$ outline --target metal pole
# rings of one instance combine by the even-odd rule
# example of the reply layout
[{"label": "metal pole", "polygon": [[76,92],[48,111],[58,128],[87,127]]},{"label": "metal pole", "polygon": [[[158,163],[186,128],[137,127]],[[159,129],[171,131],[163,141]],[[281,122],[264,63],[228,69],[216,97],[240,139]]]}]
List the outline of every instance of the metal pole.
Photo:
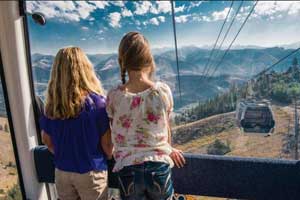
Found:
[{"label": "metal pole", "polygon": [[298,152],[298,146],[299,130],[299,121],[297,109],[297,101],[295,98],[295,158],[297,161],[299,157]]}]

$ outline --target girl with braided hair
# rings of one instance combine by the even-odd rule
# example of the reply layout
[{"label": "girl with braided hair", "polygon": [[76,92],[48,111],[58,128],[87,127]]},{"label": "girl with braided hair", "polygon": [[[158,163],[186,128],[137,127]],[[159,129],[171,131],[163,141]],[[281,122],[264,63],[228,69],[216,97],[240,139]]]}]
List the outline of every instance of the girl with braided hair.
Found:
[{"label": "girl with braided hair", "polygon": [[159,200],[172,199],[173,193],[173,187],[171,177],[171,169],[174,164],[178,167],[183,167],[185,160],[181,151],[171,147],[171,136],[169,120],[173,107],[173,100],[171,91],[168,85],[162,82],[155,82],[153,79],[153,74],[155,70],[155,65],[153,57],[151,53],[149,43],[143,35],[137,32],[128,32],[122,39],[119,46],[119,54],[118,59],[120,68],[122,84],[112,89],[108,94],[107,105],[106,109],[110,119],[112,135],[112,141],[114,145],[114,156],[116,163],[113,170],[118,173],[118,177],[121,193],[122,200],[135,200],[148,199]]}]

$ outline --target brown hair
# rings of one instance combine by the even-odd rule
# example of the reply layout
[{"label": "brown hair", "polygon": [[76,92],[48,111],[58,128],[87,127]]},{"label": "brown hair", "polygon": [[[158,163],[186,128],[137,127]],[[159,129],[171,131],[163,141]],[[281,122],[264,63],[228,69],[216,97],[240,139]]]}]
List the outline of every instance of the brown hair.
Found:
[{"label": "brown hair", "polygon": [[152,73],[151,71],[151,76],[154,70],[155,66],[154,60],[150,49],[150,45],[148,41],[143,35],[138,32],[128,32],[122,39],[119,46],[119,54],[118,59],[120,67],[122,83],[125,84],[126,80],[125,78],[126,76],[126,72],[131,71],[129,70],[139,71],[145,68],[151,67]]},{"label": "brown hair", "polygon": [[47,117],[55,119],[65,119],[75,117],[78,115],[82,108],[82,104],[87,94],[91,92],[103,95],[104,91],[99,80],[96,76],[93,66],[85,54],[80,48],[76,47],[67,47],[59,50],[55,58],[51,72],[51,76],[48,85],[46,98],[45,113]]}]

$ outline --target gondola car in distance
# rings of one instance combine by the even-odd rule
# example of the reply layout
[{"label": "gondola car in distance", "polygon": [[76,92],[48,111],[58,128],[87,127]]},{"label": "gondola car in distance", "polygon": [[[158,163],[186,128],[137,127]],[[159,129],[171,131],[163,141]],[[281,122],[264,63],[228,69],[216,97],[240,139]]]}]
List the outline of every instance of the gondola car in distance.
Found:
[{"label": "gondola car in distance", "polygon": [[242,99],[237,103],[236,114],[237,125],[242,129],[244,133],[271,133],[274,131],[275,125],[274,115],[271,107],[270,102],[269,102],[265,100],[260,101],[255,99]]}]

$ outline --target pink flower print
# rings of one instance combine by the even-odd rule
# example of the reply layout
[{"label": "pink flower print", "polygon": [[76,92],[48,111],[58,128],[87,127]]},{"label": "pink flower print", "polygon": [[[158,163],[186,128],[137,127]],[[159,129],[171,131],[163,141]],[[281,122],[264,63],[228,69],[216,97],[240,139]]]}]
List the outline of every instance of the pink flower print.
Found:
[{"label": "pink flower print", "polygon": [[136,136],[138,141],[142,141],[144,137],[144,134],[142,133],[137,133],[137,135]]},{"label": "pink flower print", "polygon": [[120,134],[117,134],[116,139],[115,137],[115,141],[119,144],[121,144],[125,143],[125,136]]},{"label": "pink flower print", "polygon": [[154,153],[158,156],[166,155],[165,154],[165,152],[159,149],[157,149],[153,150],[157,153]]},{"label": "pink flower print", "polygon": [[117,159],[122,157],[122,152],[121,151],[117,151],[114,156],[116,160]]},{"label": "pink flower print", "polygon": [[125,119],[122,124],[123,127],[127,129],[130,128],[131,124],[131,121],[129,119]]},{"label": "pink flower print", "polygon": [[138,143],[139,144],[135,144],[134,147],[142,148],[149,147],[149,145],[148,144]]},{"label": "pink flower print", "polygon": [[126,115],[124,115],[119,118],[119,119],[123,128],[129,129],[131,126],[131,122],[132,120]]},{"label": "pink flower print", "polygon": [[138,96],[136,97],[134,97],[131,103],[130,109],[133,109],[137,107],[141,104],[142,100],[142,98]]},{"label": "pink flower print", "polygon": [[131,152],[127,152],[127,153],[123,151],[117,151],[114,156],[116,160],[117,159],[124,159],[124,158],[132,155],[132,153]]},{"label": "pink flower print", "polygon": [[158,123],[157,122],[160,118],[160,117],[151,112],[147,114],[147,120],[154,123]]}]

